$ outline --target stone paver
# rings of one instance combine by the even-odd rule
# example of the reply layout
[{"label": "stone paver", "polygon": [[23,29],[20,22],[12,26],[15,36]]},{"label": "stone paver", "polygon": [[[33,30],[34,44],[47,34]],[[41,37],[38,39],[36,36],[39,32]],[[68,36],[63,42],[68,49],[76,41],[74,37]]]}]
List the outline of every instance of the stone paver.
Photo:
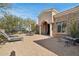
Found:
[{"label": "stone paver", "polygon": [[40,40],[46,38],[48,38],[48,36],[38,35],[31,36],[27,36],[24,34],[20,34],[22,35],[18,35],[23,37],[23,39],[24,40],[15,42],[7,43],[4,45],[0,45],[0,56],[9,56],[11,51],[14,50],[15,51],[17,56],[58,56],[54,53],[53,53],[50,51],[41,46],[34,42],[36,40]]}]

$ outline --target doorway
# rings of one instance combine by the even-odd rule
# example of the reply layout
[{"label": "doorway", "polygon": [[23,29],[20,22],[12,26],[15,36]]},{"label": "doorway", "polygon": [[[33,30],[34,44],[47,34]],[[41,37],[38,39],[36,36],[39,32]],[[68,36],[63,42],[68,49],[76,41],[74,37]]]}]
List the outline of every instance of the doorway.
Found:
[{"label": "doorway", "polygon": [[50,24],[46,23],[48,22],[43,22],[42,27],[42,34],[45,35],[50,35]]}]

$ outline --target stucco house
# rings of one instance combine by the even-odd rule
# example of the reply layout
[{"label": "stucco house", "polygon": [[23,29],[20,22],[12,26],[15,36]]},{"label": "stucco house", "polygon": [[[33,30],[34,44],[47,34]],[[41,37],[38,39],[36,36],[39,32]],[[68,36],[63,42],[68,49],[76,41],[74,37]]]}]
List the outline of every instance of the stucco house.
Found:
[{"label": "stucco house", "polygon": [[[49,35],[53,37],[54,36],[56,36],[61,34],[65,35],[63,34],[69,34],[69,29],[71,20],[74,18],[75,18],[78,23],[79,24],[79,6],[77,6],[75,7],[70,9],[62,12],[58,12],[57,10],[53,9],[49,9],[42,12],[40,14],[38,17],[38,22],[39,30],[39,34]],[[79,29],[79,25],[77,26]]]}]

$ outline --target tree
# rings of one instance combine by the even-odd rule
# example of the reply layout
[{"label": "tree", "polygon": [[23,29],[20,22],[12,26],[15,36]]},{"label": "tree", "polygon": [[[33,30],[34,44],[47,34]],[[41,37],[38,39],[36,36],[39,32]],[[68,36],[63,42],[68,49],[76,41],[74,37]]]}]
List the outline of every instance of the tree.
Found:
[{"label": "tree", "polygon": [[8,10],[9,9],[11,9],[11,4],[9,3],[0,3],[0,14],[1,12],[4,16],[4,14],[9,13]]},{"label": "tree", "polygon": [[28,18],[24,20],[24,24],[26,27],[27,28],[31,29],[31,31],[35,31],[35,21],[30,18]]},{"label": "tree", "polygon": [[0,8],[8,7],[10,3],[0,3]]},{"label": "tree", "polygon": [[70,29],[70,35],[75,38],[78,37],[79,37],[79,31],[77,26],[77,22],[76,18],[72,18],[71,20]]},{"label": "tree", "polygon": [[13,15],[5,15],[3,16],[5,17],[1,18],[0,23],[0,28],[5,29],[5,31],[10,32],[14,29],[17,27],[15,26],[18,26],[18,21],[20,24],[19,25],[21,25],[21,21],[19,20],[23,20],[21,18]]},{"label": "tree", "polygon": [[3,20],[5,16],[6,19],[5,15],[8,15],[8,9],[10,8],[11,4],[9,3],[0,3],[0,15],[2,15],[0,18],[0,28],[4,28],[6,25],[4,25],[5,21],[6,20]]}]

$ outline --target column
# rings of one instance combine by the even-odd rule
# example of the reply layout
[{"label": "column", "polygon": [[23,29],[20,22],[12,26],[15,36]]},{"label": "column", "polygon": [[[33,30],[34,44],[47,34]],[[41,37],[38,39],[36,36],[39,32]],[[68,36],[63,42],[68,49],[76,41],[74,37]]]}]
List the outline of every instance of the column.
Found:
[{"label": "column", "polygon": [[39,27],[39,33],[41,36],[41,24]]},{"label": "column", "polygon": [[53,33],[52,26],[52,22],[50,25],[50,36],[52,37],[53,36],[52,31]]}]

